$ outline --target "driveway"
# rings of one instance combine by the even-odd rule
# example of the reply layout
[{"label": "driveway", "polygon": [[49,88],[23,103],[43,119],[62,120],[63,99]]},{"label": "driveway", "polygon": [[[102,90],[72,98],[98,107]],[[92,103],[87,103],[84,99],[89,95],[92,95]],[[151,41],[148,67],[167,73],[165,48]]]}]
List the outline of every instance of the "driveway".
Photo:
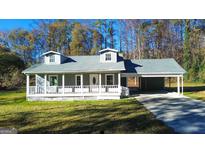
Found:
[{"label": "driveway", "polygon": [[197,100],[194,100],[184,96],[179,96],[175,93],[166,93],[164,94],[142,94],[136,97],[141,103],[155,115],[157,119],[164,121],[167,125],[171,127],[178,133],[197,133],[195,134],[205,133],[205,102]]}]

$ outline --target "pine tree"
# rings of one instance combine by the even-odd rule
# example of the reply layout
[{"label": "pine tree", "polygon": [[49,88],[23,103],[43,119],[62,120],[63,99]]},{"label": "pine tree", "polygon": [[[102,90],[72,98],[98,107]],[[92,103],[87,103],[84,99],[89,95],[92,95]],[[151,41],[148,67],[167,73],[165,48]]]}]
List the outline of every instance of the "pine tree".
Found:
[{"label": "pine tree", "polygon": [[[191,59],[191,55],[190,40],[190,20],[186,19],[185,22],[185,28],[184,37],[184,41],[183,56],[183,65],[185,70],[189,71],[191,67],[191,62],[192,64]],[[188,77],[189,79],[189,75],[188,73]]]},{"label": "pine tree", "polygon": [[101,49],[102,40],[102,36],[97,30],[93,30],[93,31],[92,35],[93,33],[92,40],[92,45],[91,54],[93,55],[97,54],[95,53]]}]

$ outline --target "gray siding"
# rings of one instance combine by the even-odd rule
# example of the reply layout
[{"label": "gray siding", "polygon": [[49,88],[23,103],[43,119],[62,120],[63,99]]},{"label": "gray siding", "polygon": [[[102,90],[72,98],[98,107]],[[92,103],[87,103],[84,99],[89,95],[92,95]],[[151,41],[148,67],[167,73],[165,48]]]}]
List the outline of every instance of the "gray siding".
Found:
[{"label": "gray siding", "polygon": [[[76,74],[65,74],[65,86],[74,85],[75,85],[75,75],[78,75]],[[101,84],[103,85],[107,84],[105,82],[105,75],[108,74],[114,74],[114,84],[117,85],[118,83],[118,73],[101,73]],[[97,73],[85,73],[87,74],[83,74],[83,84],[86,85],[90,85],[90,74],[99,74]],[[44,74],[39,74],[38,76],[38,80],[39,78],[41,82],[38,82],[39,86],[41,84],[43,87],[44,83]],[[58,74],[57,77],[58,75],[58,86],[62,86],[62,74]],[[47,83],[49,86],[49,75],[50,75],[52,74],[47,74]],[[55,75],[57,74],[53,74],[51,75]]]}]

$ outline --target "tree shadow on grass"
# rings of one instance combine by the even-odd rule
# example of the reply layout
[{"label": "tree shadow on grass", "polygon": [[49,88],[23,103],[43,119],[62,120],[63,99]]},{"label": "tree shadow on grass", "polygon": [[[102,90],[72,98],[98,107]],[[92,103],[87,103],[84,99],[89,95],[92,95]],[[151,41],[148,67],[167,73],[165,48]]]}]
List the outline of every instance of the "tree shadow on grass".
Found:
[{"label": "tree shadow on grass", "polygon": [[24,103],[26,100],[25,96],[20,96],[22,97],[17,97],[9,99],[10,98],[1,98],[0,101],[0,106],[3,105],[10,105],[15,104]]},{"label": "tree shadow on grass", "polygon": [[[76,109],[71,111],[63,111],[56,113],[49,112],[40,114],[33,112],[27,113],[25,122],[27,123],[22,123],[31,126],[35,125],[35,127],[27,129],[20,129],[20,133],[75,133],[73,134],[80,133],[174,133],[171,129],[166,127],[161,121],[154,119],[156,118],[141,105],[131,101],[132,102],[119,103],[118,105],[117,103],[112,106],[108,105],[99,105],[98,109],[96,106],[89,105],[85,108]],[[22,112],[17,114],[15,119],[13,119],[14,125],[19,125],[18,122],[22,120],[22,116],[25,116],[25,113]],[[38,121],[43,118],[45,122],[44,124],[36,125],[32,121],[27,119],[27,118],[31,119],[32,115],[34,121]],[[47,121],[45,121],[45,118],[47,118]],[[18,127],[22,127],[22,124]]]}]

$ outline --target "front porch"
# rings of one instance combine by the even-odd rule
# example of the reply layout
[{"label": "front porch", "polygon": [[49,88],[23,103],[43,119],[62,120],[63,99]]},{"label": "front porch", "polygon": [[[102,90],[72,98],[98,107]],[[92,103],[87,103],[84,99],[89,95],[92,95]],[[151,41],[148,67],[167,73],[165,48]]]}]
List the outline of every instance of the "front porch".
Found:
[{"label": "front porch", "polygon": [[30,100],[64,100],[87,99],[119,99],[123,96],[128,96],[129,94],[129,89],[126,87],[121,86],[121,74],[119,73],[102,73],[98,74],[94,73],[89,74],[85,73],[87,74],[35,74],[35,83],[34,85],[30,85],[30,76],[31,75],[27,74],[27,99]]}]

